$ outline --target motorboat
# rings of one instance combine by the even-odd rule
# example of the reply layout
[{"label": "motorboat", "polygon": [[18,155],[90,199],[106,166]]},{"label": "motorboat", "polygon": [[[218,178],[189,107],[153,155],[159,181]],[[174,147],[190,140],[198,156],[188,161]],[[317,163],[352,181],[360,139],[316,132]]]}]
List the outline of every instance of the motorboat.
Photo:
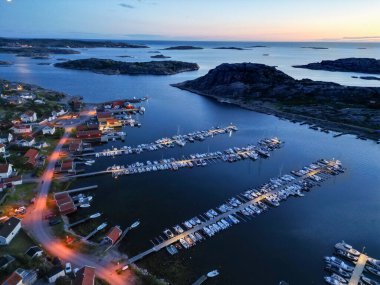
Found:
[{"label": "motorboat", "polygon": [[162,232],[169,238],[173,238],[174,236],[174,234],[168,229],[166,229]]},{"label": "motorboat", "polygon": [[342,276],[342,277],[346,278],[350,278],[351,276],[352,275],[338,266],[333,264],[327,264],[325,268],[325,270],[335,273]]},{"label": "motorboat", "polygon": [[367,271],[375,275],[380,277],[380,270],[374,269],[376,268],[369,266],[367,266],[365,267]]},{"label": "motorboat", "polygon": [[349,260],[355,262],[358,260],[358,256],[353,255],[346,251],[342,250],[338,249],[340,250],[336,250],[336,253],[341,256],[344,257]]},{"label": "motorboat", "polygon": [[338,258],[334,256],[330,256],[332,257],[326,257],[324,258],[327,263],[329,263],[334,264],[338,266],[344,270],[349,272],[353,272],[354,271],[354,267],[350,266],[343,261]]},{"label": "motorboat", "polygon": [[359,256],[360,254],[360,252],[355,249],[350,245],[346,243],[344,241],[337,243],[335,246],[336,249],[338,250],[338,249],[346,251],[351,254],[355,256]]},{"label": "motorboat", "polygon": [[336,279],[329,276],[325,276],[324,279],[326,283],[333,285],[341,285],[344,284],[340,282]]},{"label": "motorboat", "polygon": [[212,278],[218,276],[219,275],[219,271],[218,270],[214,270],[209,272],[208,271],[207,276],[208,278]]},{"label": "motorboat", "polygon": [[361,277],[361,281],[365,284],[370,285],[380,285],[380,283],[373,280],[362,275]]},{"label": "motorboat", "polygon": [[87,208],[91,206],[90,204],[86,203],[82,204],[79,206],[82,208]]},{"label": "motorboat", "polygon": [[130,227],[131,228],[135,228],[140,225],[140,221],[137,221],[133,223]]},{"label": "motorboat", "polygon": [[330,276],[333,278],[337,280],[341,283],[343,284],[347,284],[348,282],[346,279],[337,274],[334,273]]}]

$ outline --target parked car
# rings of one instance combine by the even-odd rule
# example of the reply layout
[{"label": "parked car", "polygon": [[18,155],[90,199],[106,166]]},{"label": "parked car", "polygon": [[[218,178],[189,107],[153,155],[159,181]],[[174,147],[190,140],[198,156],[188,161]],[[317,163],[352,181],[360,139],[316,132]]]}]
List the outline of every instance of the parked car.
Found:
[{"label": "parked car", "polygon": [[66,274],[70,274],[72,271],[71,263],[67,262],[65,266],[65,272]]}]

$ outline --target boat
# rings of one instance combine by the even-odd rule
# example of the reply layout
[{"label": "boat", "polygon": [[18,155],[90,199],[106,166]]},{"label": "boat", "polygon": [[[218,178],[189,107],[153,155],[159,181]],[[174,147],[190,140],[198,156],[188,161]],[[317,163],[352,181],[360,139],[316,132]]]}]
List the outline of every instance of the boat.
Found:
[{"label": "boat", "polygon": [[367,271],[375,275],[380,277],[380,270],[378,270],[370,266],[367,266],[365,267]]},{"label": "boat", "polygon": [[133,223],[130,227],[132,230],[132,228],[136,228],[138,225],[139,227],[140,221],[137,221]]},{"label": "boat", "polygon": [[380,269],[380,260],[378,260],[374,258],[369,257],[367,261],[369,264],[375,267]]},{"label": "boat", "polygon": [[336,253],[341,256],[344,257],[349,260],[355,262],[358,260],[358,256],[353,255],[346,251],[342,250],[336,250]]},{"label": "boat", "polygon": [[333,278],[337,280],[341,283],[343,284],[347,284],[348,282],[346,279],[337,274],[334,273],[330,276]]},{"label": "boat", "polygon": [[107,223],[103,223],[97,227],[97,231],[99,231],[103,229],[107,226]]},{"label": "boat", "polygon": [[97,213],[90,215],[89,218],[93,219],[101,216],[101,213]]},{"label": "boat", "polygon": [[207,275],[208,278],[212,278],[218,276],[219,274],[218,270],[215,270],[208,272]]},{"label": "boat", "polygon": [[351,254],[355,256],[359,256],[360,254],[360,252],[355,249],[350,245],[346,243],[344,241],[337,243],[335,246],[336,249],[338,250],[338,249],[346,251]]},{"label": "boat", "polygon": [[346,278],[350,278],[351,276],[351,274],[346,271],[342,269],[338,266],[333,264],[328,264],[325,266],[325,270],[335,273],[342,276],[342,277]]},{"label": "boat", "polygon": [[324,258],[327,263],[330,263],[338,266],[344,270],[349,272],[353,272],[354,271],[354,267],[350,266],[343,261],[338,258],[334,256],[330,256],[332,257],[326,257]]},{"label": "boat", "polygon": [[87,208],[91,206],[90,204],[86,203],[82,204],[79,206],[82,208]]},{"label": "boat", "polygon": [[361,278],[361,282],[362,280],[364,284],[371,285],[380,285],[380,283],[373,280],[362,275]]},{"label": "boat", "polygon": [[329,276],[325,276],[324,279],[326,283],[333,285],[339,285],[344,284],[340,282],[336,279]]},{"label": "boat", "polygon": [[169,238],[173,238],[174,236],[174,234],[168,229],[166,229],[162,232]]}]

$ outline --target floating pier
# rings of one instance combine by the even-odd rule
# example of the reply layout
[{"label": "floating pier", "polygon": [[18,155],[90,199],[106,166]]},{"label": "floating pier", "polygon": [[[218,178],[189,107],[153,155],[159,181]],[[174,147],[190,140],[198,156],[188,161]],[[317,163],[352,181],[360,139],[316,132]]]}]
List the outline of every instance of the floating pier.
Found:
[{"label": "floating pier", "polygon": [[354,270],[350,279],[348,285],[358,285],[360,281],[360,278],[363,272],[368,259],[368,256],[362,253],[359,257]]},{"label": "floating pier", "polygon": [[268,208],[263,202],[270,206],[279,206],[279,201],[284,200],[290,196],[301,196],[305,195],[300,191],[307,191],[312,187],[330,176],[343,172],[340,162],[335,160],[322,160],[308,166],[297,172],[297,178],[290,175],[285,175],[279,178],[272,179],[269,183],[263,185],[261,188],[248,190],[240,195],[232,198],[226,203],[218,207],[216,212],[213,208],[202,215],[184,222],[182,227],[177,225],[173,227],[175,234],[170,230],[164,230],[167,240],[158,239],[160,242],[149,249],[129,259],[127,263],[133,263],[143,258],[151,253],[159,251],[163,248],[179,242],[184,248],[188,248],[195,244],[207,236],[211,237],[220,231],[226,229],[235,224],[240,223],[240,219],[245,220],[243,217],[249,217],[255,214],[259,214],[263,211]]}]

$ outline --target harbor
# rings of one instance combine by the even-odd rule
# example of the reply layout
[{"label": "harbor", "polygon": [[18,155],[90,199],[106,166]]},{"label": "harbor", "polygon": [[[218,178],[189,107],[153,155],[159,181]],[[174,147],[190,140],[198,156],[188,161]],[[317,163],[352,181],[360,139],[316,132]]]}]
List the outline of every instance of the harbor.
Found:
[{"label": "harbor", "polygon": [[113,165],[104,170],[99,171],[56,177],[62,179],[69,179],[94,176],[104,174],[111,173],[114,178],[124,175],[140,174],[142,173],[169,170],[177,170],[183,168],[203,167],[220,161],[227,162],[235,162],[246,159],[257,160],[259,157],[266,158],[270,157],[271,152],[281,147],[283,143],[282,141],[275,137],[275,138],[262,139],[255,145],[249,145],[245,147],[238,147],[230,148],[221,153],[221,151],[204,153],[199,153],[186,156],[180,159],[170,158],[157,161],[136,162],[129,165]]},{"label": "harbor", "polygon": [[336,160],[321,160],[305,167],[298,171],[293,171],[292,175],[288,174],[273,179],[256,189],[252,188],[228,200],[223,204],[202,214],[174,226],[170,229],[165,229],[161,235],[151,241],[153,247],[134,256],[128,259],[128,263],[133,263],[154,252],[167,248],[168,252],[173,255],[177,253],[179,249],[188,249],[204,239],[209,238],[220,232],[260,214],[272,207],[280,206],[280,202],[291,196],[304,197],[304,191],[308,191],[313,187],[332,176],[345,172],[340,162]]},{"label": "harbor", "polygon": [[342,285],[346,284],[351,285],[379,285],[380,273],[380,260],[370,257],[364,252],[365,246],[361,252],[344,241],[342,241],[335,244],[334,249],[335,251],[333,256],[328,256],[324,257],[325,267],[325,271],[329,272],[331,275],[324,277],[325,282],[331,285]]}]

